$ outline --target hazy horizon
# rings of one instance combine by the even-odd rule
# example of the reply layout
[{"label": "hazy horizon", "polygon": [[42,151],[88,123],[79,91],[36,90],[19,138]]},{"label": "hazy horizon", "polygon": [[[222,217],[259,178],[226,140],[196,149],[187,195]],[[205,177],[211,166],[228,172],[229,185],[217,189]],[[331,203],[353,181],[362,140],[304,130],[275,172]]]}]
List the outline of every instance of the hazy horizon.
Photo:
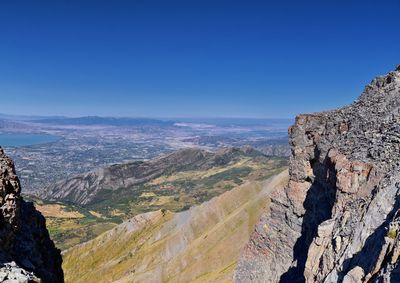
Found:
[{"label": "hazy horizon", "polygon": [[19,0],[0,2],[0,31],[2,35],[0,47],[0,101],[5,112],[19,115],[24,114],[44,116],[198,117],[291,118],[298,114],[323,111],[346,105],[355,100],[370,80],[391,70],[400,62],[400,39],[397,28],[399,1],[386,1],[385,13],[376,14],[376,1],[369,0],[358,3],[344,0],[331,2],[311,1],[270,2],[266,1],[143,1],[35,1]]},{"label": "hazy horizon", "polygon": [[255,117],[221,116],[191,116],[193,117],[187,116],[188,117],[180,116],[123,116],[115,115],[111,116],[93,115],[79,115],[75,116],[63,115],[53,115],[27,114],[18,114],[20,113],[13,114],[5,112],[0,112],[0,119],[5,117],[16,118],[65,118],[69,119],[94,117],[99,118],[105,118],[128,119],[158,119],[162,120],[169,119],[174,120],[178,119],[187,120],[213,120],[211,119],[220,120],[229,119],[233,120],[237,119],[250,120],[294,120],[295,117]]}]

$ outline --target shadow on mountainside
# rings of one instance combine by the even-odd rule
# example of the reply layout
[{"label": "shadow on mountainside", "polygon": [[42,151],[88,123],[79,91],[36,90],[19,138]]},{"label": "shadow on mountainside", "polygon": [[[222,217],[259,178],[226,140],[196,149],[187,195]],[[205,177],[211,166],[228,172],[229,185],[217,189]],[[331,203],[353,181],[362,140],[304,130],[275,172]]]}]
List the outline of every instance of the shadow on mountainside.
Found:
[{"label": "shadow on mountainside", "polygon": [[304,207],[306,211],[303,218],[301,236],[297,241],[294,247],[294,261],[297,265],[292,267],[280,277],[280,283],[300,283],[305,282],[304,272],[308,251],[314,237],[317,237],[318,226],[323,222],[331,218],[333,205],[334,205],[336,193],[336,175],[334,174],[334,166],[326,157],[323,163],[319,163],[319,152],[315,153],[316,158],[310,161],[314,176],[315,176],[314,180],[310,179],[312,184],[307,193],[304,203]]}]

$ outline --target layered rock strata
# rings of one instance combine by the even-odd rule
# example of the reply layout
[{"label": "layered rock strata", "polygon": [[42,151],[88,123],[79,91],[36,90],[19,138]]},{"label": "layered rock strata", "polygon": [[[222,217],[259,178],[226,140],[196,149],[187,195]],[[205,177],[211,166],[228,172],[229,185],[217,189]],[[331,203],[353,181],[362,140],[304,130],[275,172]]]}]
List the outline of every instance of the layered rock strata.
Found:
[{"label": "layered rock strata", "polygon": [[273,194],[271,208],[264,213],[242,254],[234,276],[235,282],[400,282],[400,139],[400,66],[395,71],[375,79],[367,86],[359,99],[349,106],[332,111],[298,116],[294,125],[289,130],[292,153],[290,164],[290,178],[288,187]]}]

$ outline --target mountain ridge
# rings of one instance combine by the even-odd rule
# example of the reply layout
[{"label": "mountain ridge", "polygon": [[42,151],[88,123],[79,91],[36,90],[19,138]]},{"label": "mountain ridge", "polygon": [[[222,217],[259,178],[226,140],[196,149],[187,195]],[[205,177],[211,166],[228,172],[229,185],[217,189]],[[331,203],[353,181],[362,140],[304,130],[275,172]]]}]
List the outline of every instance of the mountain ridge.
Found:
[{"label": "mountain ridge", "polygon": [[287,170],[263,182],[248,182],[208,201],[182,212],[174,213],[167,211],[154,211],[136,216],[89,242],[81,244],[64,252],[64,267],[66,274],[66,282],[221,282],[229,282],[241,250],[253,229],[255,224],[261,213],[267,207],[269,200],[268,196],[271,192],[280,188],[287,182]]},{"label": "mountain ridge", "polygon": [[399,199],[400,134],[400,67],[394,71],[375,79],[367,86],[360,98],[350,105],[336,110],[310,114],[299,115],[289,131],[292,154],[289,167],[290,177],[289,184],[283,191],[278,191],[272,196],[271,211],[264,213],[243,252],[234,276],[234,282],[400,282],[398,217],[400,208]]},{"label": "mountain ridge", "polygon": [[[261,152],[249,147],[243,147],[241,148],[228,148],[219,150],[215,154],[208,151],[193,148],[180,150],[148,161],[137,161],[129,163],[118,164],[105,167],[96,170],[85,174],[81,174],[57,183],[51,188],[46,188],[39,193],[39,197],[49,200],[58,201],[56,200],[68,201],[79,204],[84,205],[91,203],[99,189],[106,188],[113,191],[131,186],[138,185],[165,174],[171,174],[178,171],[187,170],[198,168],[207,169],[215,166],[227,164],[239,155],[243,155],[253,157],[258,156],[264,156]],[[78,195],[74,195],[74,191],[78,191]]]},{"label": "mountain ridge", "polygon": [[36,123],[55,125],[96,125],[119,126],[133,126],[142,125],[146,126],[153,125],[155,126],[160,125],[166,126],[169,125],[171,126],[176,122],[168,120],[149,118],[140,118],[118,117],[113,117],[91,116],[85,116],[81,117],[43,117],[31,120],[31,122]]}]

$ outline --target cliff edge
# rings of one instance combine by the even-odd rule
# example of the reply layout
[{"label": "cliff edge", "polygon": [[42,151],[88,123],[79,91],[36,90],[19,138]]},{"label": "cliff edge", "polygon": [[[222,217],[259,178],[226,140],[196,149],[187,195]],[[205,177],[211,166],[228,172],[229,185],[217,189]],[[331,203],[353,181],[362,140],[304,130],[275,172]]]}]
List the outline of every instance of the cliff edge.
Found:
[{"label": "cliff edge", "polygon": [[289,130],[292,154],[289,167],[290,178],[288,187],[273,194],[270,209],[264,213],[243,252],[234,276],[234,282],[400,282],[400,170],[400,66],[395,71],[373,80],[365,89],[359,99],[349,106],[331,111],[298,116],[294,125]]},{"label": "cliff edge", "polygon": [[20,194],[21,190],[19,179],[16,175],[13,162],[5,155],[3,150],[0,147],[0,282],[37,282],[52,283],[63,282],[62,260],[60,252],[51,240],[45,225],[45,219],[34,207],[32,203],[28,203],[23,200]]}]

